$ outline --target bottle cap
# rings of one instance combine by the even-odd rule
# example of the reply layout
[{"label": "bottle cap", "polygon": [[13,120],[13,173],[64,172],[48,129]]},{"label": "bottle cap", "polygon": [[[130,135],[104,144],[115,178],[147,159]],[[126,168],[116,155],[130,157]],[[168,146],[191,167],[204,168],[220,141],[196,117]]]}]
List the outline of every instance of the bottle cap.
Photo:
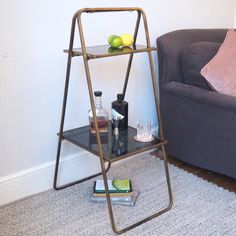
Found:
[{"label": "bottle cap", "polygon": [[102,94],[102,92],[100,91],[95,91],[94,94],[96,97],[100,97]]},{"label": "bottle cap", "polygon": [[117,100],[120,102],[124,100],[124,95],[122,94],[117,94]]}]

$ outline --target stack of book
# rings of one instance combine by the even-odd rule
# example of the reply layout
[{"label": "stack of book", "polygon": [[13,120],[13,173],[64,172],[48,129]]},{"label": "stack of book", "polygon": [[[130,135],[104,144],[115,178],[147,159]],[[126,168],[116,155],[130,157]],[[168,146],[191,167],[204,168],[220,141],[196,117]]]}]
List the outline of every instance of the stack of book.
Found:
[{"label": "stack of book", "polygon": [[[139,191],[133,191],[132,186],[131,180],[114,180],[108,179],[108,187],[111,200],[112,204],[118,204],[123,205],[134,206],[136,201],[139,194]],[[92,194],[90,197],[90,200],[96,202],[106,202],[106,196],[104,182],[103,180],[97,180],[95,181],[94,182],[94,186]]]}]

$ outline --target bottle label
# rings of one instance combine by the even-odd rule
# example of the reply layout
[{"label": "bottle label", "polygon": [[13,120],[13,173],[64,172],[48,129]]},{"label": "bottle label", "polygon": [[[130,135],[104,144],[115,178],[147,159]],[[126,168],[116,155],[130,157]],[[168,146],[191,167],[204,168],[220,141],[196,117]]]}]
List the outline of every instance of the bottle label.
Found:
[{"label": "bottle label", "polygon": [[117,110],[112,109],[112,119],[118,120],[122,120],[124,117],[124,116],[116,111]]},{"label": "bottle label", "polygon": [[[92,109],[90,110],[88,115],[91,117],[93,117],[93,114]],[[96,113],[97,116],[98,114],[98,109],[95,109]]]}]

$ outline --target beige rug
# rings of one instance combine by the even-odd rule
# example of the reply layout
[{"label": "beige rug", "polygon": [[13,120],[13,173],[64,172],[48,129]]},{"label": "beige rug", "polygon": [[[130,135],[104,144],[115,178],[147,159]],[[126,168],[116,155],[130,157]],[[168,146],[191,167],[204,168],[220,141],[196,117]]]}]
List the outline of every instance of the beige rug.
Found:
[{"label": "beige rug", "polygon": [[[114,235],[111,229],[109,219],[108,212],[106,204],[91,203],[88,196],[93,184],[93,180],[59,191],[52,190],[0,208],[0,236],[23,235],[44,235],[57,236],[66,235],[70,236],[79,235],[89,236]],[[236,194],[227,191],[182,170],[170,165],[169,166],[174,196],[174,206],[170,211],[122,235],[136,236],[169,235],[187,236],[194,235],[198,236],[211,235],[217,236],[228,235],[236,236]],[[163,162],[157,158],[148,154],[142,154],[131,158],[122,163],[118,163],[111,168],[108,175],[112,178],[130,178],[133,183],[133,187],[140,190],[140,194],[135,207],[121,206],[114,206],[116,221],[119,227],[123,227],[154,212],[163,207],[167,204],[167,191],[163,166]]]}]

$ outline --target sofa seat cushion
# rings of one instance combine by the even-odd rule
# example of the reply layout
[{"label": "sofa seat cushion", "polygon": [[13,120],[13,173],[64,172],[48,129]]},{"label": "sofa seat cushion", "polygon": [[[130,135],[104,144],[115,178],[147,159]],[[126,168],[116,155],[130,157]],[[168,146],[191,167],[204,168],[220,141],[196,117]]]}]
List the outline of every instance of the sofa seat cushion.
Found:
[{"label": "sofa seat cushion", "polygon": [[234,29],[230,29],[227,33],[225,39],[216,55],[202,68],[201,73],[211,85],[215,90],[223,94],[232,96],[236,96],[236,32]]},{"label": "sofa seat cushion", "polygon": [[205,66],[215,55],[219,49],[221,45],[221,43],[213,42],[199,42],[191,44],[183,49],[180,54],[180,59],[181,69],[183,77],[183,81],[184,83],[199,87],[206,89],[211,90],[211,87],[206,80],[200,73],[203,66]]}]

